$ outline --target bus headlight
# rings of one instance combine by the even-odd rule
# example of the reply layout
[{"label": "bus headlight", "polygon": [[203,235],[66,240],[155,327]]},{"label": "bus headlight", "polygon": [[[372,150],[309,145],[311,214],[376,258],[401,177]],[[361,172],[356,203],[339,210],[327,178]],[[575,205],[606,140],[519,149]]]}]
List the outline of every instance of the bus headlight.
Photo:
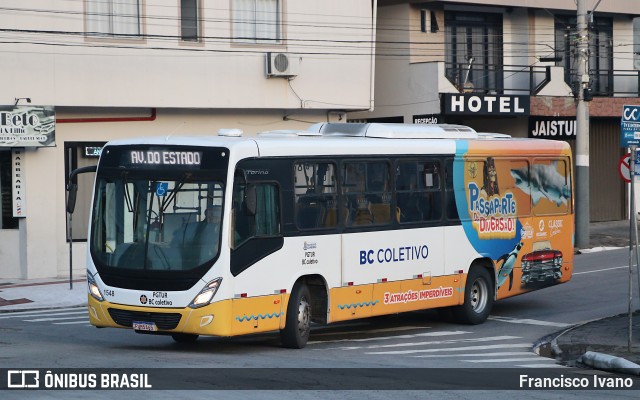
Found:
[{"label": "bus headlight", "polygon": [[189,305],[189,307],[194,308],[198,308],[209,304],[214,297],[221,283],[222,278],[217,278],[205,285],[205,286]]},{"label": "bus headlight", "polygon": [[104,298],[92,275],[88,274],[87,273],[88,290],[92,297],[101,302],[104,301]]}]

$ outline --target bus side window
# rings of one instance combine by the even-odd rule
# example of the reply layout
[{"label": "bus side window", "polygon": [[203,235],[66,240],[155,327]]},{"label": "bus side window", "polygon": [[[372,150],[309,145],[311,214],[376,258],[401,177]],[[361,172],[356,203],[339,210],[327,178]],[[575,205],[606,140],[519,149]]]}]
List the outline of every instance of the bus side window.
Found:
[{"label": "bus side window", "polygon": [[532,202],[533,215],[537,216],[558,215],[570,214],[572,205],[570,173],[569,164],[567,159],[557,158],[535,158],[529,168],[529,172],[528,176],[523,174],[520,170],[512,169],[512,176],[518,176],[518,182],[517,186],[523,186],[528,185]]},{"label": "bus side window", "polygon": [[232,247],[237,248],[249,239],[253,237],[259,237],[272,236],[280,234],[280,222],[279,193],[277,185],[270,183],[263,183],[255,184],[256,200],[256,205],[255,214],[252,216],[247,207],[245,195],[245,189],[246,187],[244,183],[235,183],[233,191],[232,221],[233,227]]},{"label": "bus side window", "polygon": [[367,162],[349,162],[345,163],[342,171],[343,181],[342,191],[345,202],[345,226],[361,226],[391,224],[391,200],[390,169],[387,161],[369,161]]},{"label": "bus side window", "polygon": [[440,165],[439,161],[435,160],[411,160],[398,162],[396,172],[396,192],[397,204],[400,214],[399,223],[411,223],[436,221],[441,219],[441,198],[442,194],[441,190]]},{"label": "bus side window", "polygon": [[294,172],[295,218],[297,228],[301,230],[333,228],[337,226],[337,182],[335,174],[336,168],[334,163],[308,161],[294,162]]}]

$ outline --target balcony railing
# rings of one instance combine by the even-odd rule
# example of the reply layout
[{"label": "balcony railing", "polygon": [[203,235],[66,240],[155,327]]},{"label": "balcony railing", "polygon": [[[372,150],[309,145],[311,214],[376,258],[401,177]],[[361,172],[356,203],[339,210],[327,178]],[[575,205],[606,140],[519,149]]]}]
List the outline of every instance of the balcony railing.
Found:
[{"label": "balcony railing", "polygon": [[[445,63],[445,77],[461,92],[489,93],[502,94],[520,94],[537,95],[551,80],[551,66],[521,65],[499,65],[495,64],[475,65]],[[616,70],[614,71],[590,71],[590,87],[592,96],[615,97],[640,97],[640,70]],[[573,70],[570,75],[565,74],[565,82],[569,89],[569,96],[573,87],[572,78],[576,76]]]}]

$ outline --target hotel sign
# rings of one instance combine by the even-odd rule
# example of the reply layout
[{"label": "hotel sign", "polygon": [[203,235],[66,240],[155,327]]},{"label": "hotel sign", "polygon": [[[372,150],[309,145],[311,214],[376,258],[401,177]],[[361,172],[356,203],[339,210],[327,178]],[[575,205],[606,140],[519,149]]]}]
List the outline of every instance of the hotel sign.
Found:
[{"label": "hotel sign", "polygon": [[48,106],[0,106],[0,147],[38,147],[55,146],[55,112],[54,107]]},{"label": "hotel sign", "polygon": [[466,93],[464,94],[444,94],[444,108],[443,113],[449,115],[485,115],[524,116],[528,116],[530,112],[530,97],[521,95],[484,95],[478,94]]}]

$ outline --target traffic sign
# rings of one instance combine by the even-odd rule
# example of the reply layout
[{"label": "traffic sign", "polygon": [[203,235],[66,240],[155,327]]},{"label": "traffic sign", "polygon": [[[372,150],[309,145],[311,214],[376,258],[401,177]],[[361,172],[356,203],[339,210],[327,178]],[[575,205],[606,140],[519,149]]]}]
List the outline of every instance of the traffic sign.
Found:
[{"label": "traffic sign", "polygon": [[626,154],[619,160],[618,171],[621,177],[625,182],[629,183],[631,182],[630,175],[630,155]]},{"label": "traffic sign", "polygon": [[621,147],[640,146],[640,106],[632,105],[624,105],[621,121]]},{"label": "traffic sign", "polygon": [[[626,154],[620,158],[618,168],[619,175],[628,183],[630,182],[630,154]],[[640,176],[640,150],[636,151],[636,156],[634,172],[634,176]]]}]

